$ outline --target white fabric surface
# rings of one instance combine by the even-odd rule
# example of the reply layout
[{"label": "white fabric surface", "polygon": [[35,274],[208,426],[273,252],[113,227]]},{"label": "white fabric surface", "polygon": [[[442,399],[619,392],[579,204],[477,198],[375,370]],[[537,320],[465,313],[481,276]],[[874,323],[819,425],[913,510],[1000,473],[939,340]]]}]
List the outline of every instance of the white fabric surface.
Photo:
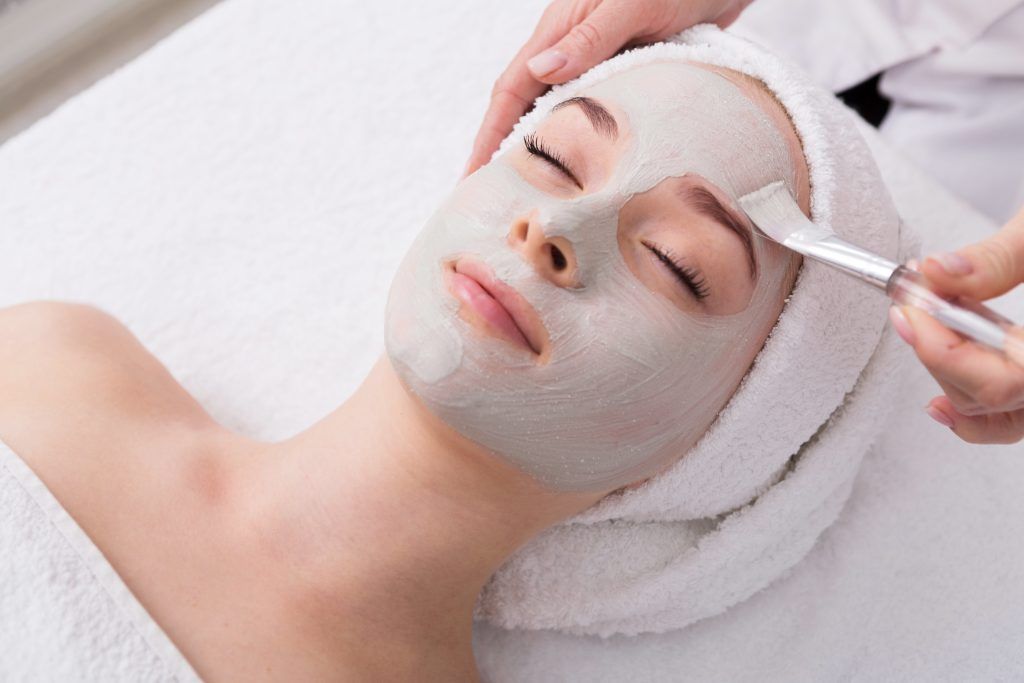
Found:
[{"label": "white fabric surface", "polygon": [[[489,87],[532,28],[545,2],[360,5],[317,0],[295,5],[254,0],[228,0],[0,150],[0,305],[46,296],[96,303],[121,318],[219,421],[257,438],[279,439],[309,425],[354,390],[383,348],[383,305],[390,278],[413,236],[457,178],[486,105]],[[1019,446],[987,449],[960,444],[919,409],[938,390],[921,369],[917,369],[894,406],[889,431],[865,460],[844,513],[789,575],[723,614],[665,634],[603,639],[539,631],[508,631],[478,624],[475,646],[482,670],[491,681],[890,680],[1009,678],[1024,668],[1024,495],[1024,457]],[[904,218],[924,233],[925,251],[978,238],[994,227],[880,147],[881,165]],[[1003,310],[1021,316],[1020,296],[1004,302]]]},{"label": "white fabric surface", "polygon": [[132,594],[100,552],[40,480],[17,455],[0,440],[0,664],[0,681],[72,681],[101,683],[175,681],[186,683],[199,680],[192,668]]}]

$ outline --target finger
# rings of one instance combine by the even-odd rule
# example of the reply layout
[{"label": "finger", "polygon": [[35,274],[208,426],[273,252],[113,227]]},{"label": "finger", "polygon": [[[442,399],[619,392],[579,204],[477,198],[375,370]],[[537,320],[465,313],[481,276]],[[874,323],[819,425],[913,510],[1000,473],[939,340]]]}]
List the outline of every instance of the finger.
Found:
[{"label": "finger", "polygon": [[900,308],[911,330],[911,342],[917,356],[934,377],[955,387],[970,396],[982,408],[992,413],[1015,409],[1024,398],[1024,367],[1019,366],[1004,356],[966,339],[943,326],[925,312],[909,306],[904,306]]},{"label": "finger", "polygon": [[997,233],[987,239],[954,252],[938,254],[926,258],[922,264],[922,272],[944,293],[969,297],[979,300],[985,300],[1002,294],[1024,282],[1024,208]]},{"label": "finger", "polygon": [[536,80],[526,66],[528,60],[534,55],[552,45],[566,34],[572,24],[572,17],[566,14],[567,4],[555,2],[547,7],[533,32],[492,87],[488,108],[474,141],[472,151],[461,178],[466,177],[488,162],[518,120],[532,105],[534,100],[550,88],[547,84]]},{"label": "finger", "polygon": [[957,387],[942,379],[935,377],[936,381],[957,412],[963,415],[971,416],[984,414],[990,412],[979,404],[974,398]]},{"label": "finger", "polygon": [[540,96],[546,88],[545,84],[534,82],[535,84],[515,84],[496,89],[492,94],[489,106],[473,144],[473,150],[461,177],[464,178],[489,162],[494,153],[511,131],[514,125],[530,107],[534,99]]},{"label": "finger", "polygon": [[[931,373],[937,383],[959,412],[966,415],[973,415],[985,412],[972,397],[957,387],[948,382],[942,377]],[[898,306],[894,305],[890,309],[890,317],[894,327],[899,334],[912,347],[916,342],[916,335]]]},{"label": "finger", "polygon": [[1012,401],[1005,406],[1003,411],[995,411],[981,404],[973,397],[952,384],[940,378],[935,378],[937,382],[956,410],[962,415],[973,416],[1024,409],[1024,397],[1016,401]]},{"label": "finger", "polygon": [[1024,409],[1015,411],[973,416],[961,414],[944,395],[931,400],[926,408],[929,415],[938,422],[948,427],[964,441],[980,444],[1013,444],[1024,438]]},{"label": "finger", "polygon": [[714,23],[722,28],[726,28],[733,23],[753,0],[740,0],[725,9],[718,17],[714,19]]},{"label": "finger", "polygon": [[590,68],[613,55],[636,36],[651,32],[654,17],[651,3],[639,3],[634,0],[605,0],[584,18],[573,25],[566,35],[550,48],[529,60],[528,67],[535,78],[549,84],[562,83],[578,76]]}]

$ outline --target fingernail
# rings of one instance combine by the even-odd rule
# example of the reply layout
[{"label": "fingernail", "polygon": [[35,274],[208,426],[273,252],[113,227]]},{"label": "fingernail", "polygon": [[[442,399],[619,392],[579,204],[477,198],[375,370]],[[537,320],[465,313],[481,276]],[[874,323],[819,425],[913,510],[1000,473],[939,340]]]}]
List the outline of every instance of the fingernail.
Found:
[{"label": "fingernail", "polygon": [[562,67],[567,63],[568,59],[566,55],[559,51],[554,49],[548,49],[535,56],[528,61],[527,66],[535,77],[542,77]]},{"label": "fingernail", "polygon": [[932,256],[947,273],[954,276],[968,275],[973,271],[973,267],[971,263],[967,258],[960,254],[955,252],[950,252],[946,253],[940,253]]},{"label": "fingernail", "polygon": [[912,347],[917,339],[912,327],[902,311],[898,306],[891,306],[889,310],[889,318],[894,328],[902,339]]},{"label": "fingernail", "polygon": [[911,259],[906,262],[906,267],[914,271],[919,271],[920,265],[918,259]]},{"label": "fingernail", "polygon": [[462,171],[462,173],[460,177],[460,180],[465,178],[468,174],[471,166],[471,161],[467,161]]},{"label": "fingernail", "polygon": [[954,422],[952,418],[944,412],[933,406],[931,404],[925,408],[926,412],[932,419],[946,427],[951,428],[954,426]]}]

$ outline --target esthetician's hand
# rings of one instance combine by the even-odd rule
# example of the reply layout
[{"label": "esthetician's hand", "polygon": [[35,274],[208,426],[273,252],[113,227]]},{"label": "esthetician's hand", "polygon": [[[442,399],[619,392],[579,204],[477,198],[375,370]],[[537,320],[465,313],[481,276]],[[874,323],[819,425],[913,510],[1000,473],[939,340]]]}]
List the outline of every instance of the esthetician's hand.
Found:
[{"label": "esthetician's hand", "polygon": [[473,151],[464,171],[463,178],[486,164],[517,121],[549,86],[570,80],[624,48],[657,42],[699,23],[715,23],[722,27],[731,24],[752,0],[554,0],[545,10],[534,32],[493,86],[490,104],[474,143]]},{"label": "esthetician's hand", "polygon": [[[932,418],[953,430],[960,438],[972,443],[1014,443],[1024,438],[1024,328],[1014,327],[1011,334],[1018,342],[1007,349],[1012,362],[949,330],[918,309],[905,306],[893,309],[893,323],[904,339],[913,346],[917,356],[939,383],[946,395],[934,398],[925,409]],[[943,293],[970,297],[982,301],[1005,293],[1024,283],[1024,208],[1002,230],[990,238],[952,253],[932,256],[921,262],[920,271]],[[901,322],[898,310],[906,317]]]}]

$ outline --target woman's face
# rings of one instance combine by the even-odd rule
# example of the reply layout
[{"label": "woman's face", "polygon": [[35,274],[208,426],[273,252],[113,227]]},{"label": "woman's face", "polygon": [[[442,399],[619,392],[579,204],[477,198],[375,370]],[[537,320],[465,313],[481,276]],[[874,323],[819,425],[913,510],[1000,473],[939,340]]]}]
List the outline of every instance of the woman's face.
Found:
[{"label": "woman's face", "polygon": [[737,197],[781,179],[807,211],[807,175],[799,144],[781,109],[753,80],[728,70],[681,62],[655,62],[614,75],[555,107],[532,135],[463,181],[438,209],[410,249],[392,285],[387,308],[387,350],[396,369],[410,389],[447,424],[559,491],[611,490],[658,473],[696,442],[731,396],[774,323],[792,283],[795,261],[779,247],[754,235],[747,220],[734,208]]}]

